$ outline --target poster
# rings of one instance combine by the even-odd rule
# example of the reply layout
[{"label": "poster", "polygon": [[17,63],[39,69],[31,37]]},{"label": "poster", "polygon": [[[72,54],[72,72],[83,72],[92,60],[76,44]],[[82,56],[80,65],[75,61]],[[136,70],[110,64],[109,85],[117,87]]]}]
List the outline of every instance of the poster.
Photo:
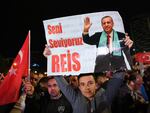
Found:
[{"label": "poster", "polygon": [[117,11],[105,11],[103,12],[99,12],[83,14],[70,16],[63,17],[45,20],[43,21],[45,32],[46,39],[47,43],[48,44],[52,54],[47,58],[47,74],[50,75],[78,75],[81,73],[90,73],[94,72],[95,67],[95,63],[98,52],[96,45],[90,45],[84,42],[83,39],[82,35],[83,31],[84,19],[89,16],[92,22],[92,25],[90,29],[89,34],[90,35],[94,34],[96,32],[100,32],[103,30],[101,24],[101,18],[108,15],[112,17],[115,23],[114,28],[116,31],[125,32],[121,16],[120,15]]}]

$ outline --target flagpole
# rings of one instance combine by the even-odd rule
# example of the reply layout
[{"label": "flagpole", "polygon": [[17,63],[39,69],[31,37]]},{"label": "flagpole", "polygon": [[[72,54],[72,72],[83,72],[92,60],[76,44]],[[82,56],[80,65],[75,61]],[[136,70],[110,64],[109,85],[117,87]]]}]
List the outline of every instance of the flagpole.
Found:
[{"label": "flagpole", "polygon": [[28,69],[28,79],[30,82],[30,69],[31,71],[30,66],[30,50],[31,38],[31,31],[29,29],[29,55],[27,56],[29,56]]}]

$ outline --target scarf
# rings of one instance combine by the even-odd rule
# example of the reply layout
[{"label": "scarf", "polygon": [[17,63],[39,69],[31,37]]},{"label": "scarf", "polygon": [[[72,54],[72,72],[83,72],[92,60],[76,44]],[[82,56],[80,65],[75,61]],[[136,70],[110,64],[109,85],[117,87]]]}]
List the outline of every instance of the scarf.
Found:
[{"label": "scarf", "polygon": [[[117,32],[114,30],[113,31],[113,40],[112,44],[113,50],[113,55],[116,56],[121,56],[121,49],[118,36]],[[101,34],[99,43],[98,47],[106,47],[107,45],[107,35],[105,31],[104,30]]]}]

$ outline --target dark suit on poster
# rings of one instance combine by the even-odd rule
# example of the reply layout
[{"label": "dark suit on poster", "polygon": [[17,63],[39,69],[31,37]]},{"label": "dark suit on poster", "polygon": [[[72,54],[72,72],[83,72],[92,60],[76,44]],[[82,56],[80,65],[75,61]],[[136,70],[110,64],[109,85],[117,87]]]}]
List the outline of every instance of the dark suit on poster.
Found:
[{"label": "dark suit on poster", "polygon": [[[120,32],[116,32],[118,31],[115,32],[118,34],[119,43],[120,43],[121,52],[121,56],[114,56],[113,53],[114,52],[110,53],[109,53],[105,55],[98,55],[96,58],[95,72],[98,73],[96,72],[101,72],[112,71],[123,70],[121,69],[125,70],[127,69],[125,61],[123,54],[124,53],[127,60],[127,62],[130,66],[131,68],[132,63],[132,59],[131,57],[129,48],[126,46],[124,44],[123,38],[125,38],[125,34]],[[83,38],[83,41],[88,44],[92,45],[96,45],[97,49],[99,47],[100,37],[102,33],[103,32],[96,32],[98,33],[93,34],[95,35],[89,36],[89,34],[82,34]]]}]

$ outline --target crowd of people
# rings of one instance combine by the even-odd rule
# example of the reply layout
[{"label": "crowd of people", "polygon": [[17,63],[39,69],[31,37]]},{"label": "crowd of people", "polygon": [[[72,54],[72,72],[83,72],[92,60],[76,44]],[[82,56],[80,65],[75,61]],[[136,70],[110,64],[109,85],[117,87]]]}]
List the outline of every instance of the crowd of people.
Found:
[{"label": "crowd of people", "polygon": [[125,72],[125,76],[121,75],[119,76],[114,73],[111,77],[106,73],[102,73],[92,74],[94,73],[83,74],[76,76],[44,76],[41,78],[37,77],[37,74],[32,74],[31,81],[32,82],[26,81],[21,88],[22,88],[24,93],[21,93],[19,101],[15,103],[0,107],[0,113],[57,113],[78,113],[76,112],[85,113],[149,113],[150,107],[149,98],[150,100],[150,67],[147,67],[144,72],[144,77],[136,70],[129,71]]},{"label": "crowd of people", "polygon": [[[91,45],[95,45],[99,48],[103,47],[108,47],[108,53],[99,55],[97,55],[95,69],[95,71],[91,73],[82,73],[79,75],[71,75],[67,76],[63,75],[53,76],[40,76],[37,74],[32,73],[30,81],[23,78],[22,81],[22,85],[20,89],[20,99],[15,103],[7,104],[9,105],[0,106],[0,113],[150,113],[150,67],[145,68],[144,75],[141,75],[140,71],[133,68],[132,67],[134,64],[130,55],[130,48],[132,47],[133,43],[129,36],[123,33],[118,32],[113,29],[114,23],[112,17],[108,16],[102,17],[101,23],[104,30],[103,32],[97,33],[89,37],[89,30],[92,24],[89,17],[85,18],[84,23],[83,32],[82,34],[84,42]],[[45,57],[52,54],[48,46],[46,46],[43,53]],[[109,33],[111,40],[107,45],[106,38]],[[115,43],[118,46],[114,46]],[[126,61],[123,59],[127,59]],[[100,51],[97,52],[100,53]]]}]

